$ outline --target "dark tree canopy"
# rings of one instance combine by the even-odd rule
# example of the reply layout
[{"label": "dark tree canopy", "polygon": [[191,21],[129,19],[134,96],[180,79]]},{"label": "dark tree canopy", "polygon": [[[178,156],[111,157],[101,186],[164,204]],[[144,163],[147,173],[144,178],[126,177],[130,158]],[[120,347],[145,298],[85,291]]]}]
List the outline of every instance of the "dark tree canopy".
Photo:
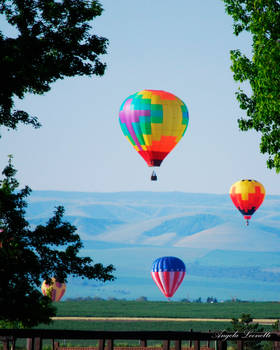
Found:
[{"label": "dark tree canopy", "polygon": [[242,131],[253,129],[261,134],[260,152],[268,155],[267,166],[269,169],[275,168],[276,172],[280,172],[280,0],[223,0],[228,14],[234,19],[234,33],[238,35],[245,30],[252,34],[252,60],[244,55],[238,50],[231,50],[232,70],[236,81],[242,82],[249,81],[252,92],[250,96],[240,89],[236,94],[241,109],[246,111],[247,117],[238,119],[239,127]]},{"label": "dark tree canopy", "polygon": [[8,165],[3,171],[4,178],[0,184],[0,295],[0,321],[13,325],[34,326],[40,323],[50,323],[50,317],[54,316],[56,311],[48,297],[43,296],[39,289],[44,279],[49,281],[52,276],[61,282],[67,282],[68,275],[103,281],[109,281],[114,279],[112,273],[115,268],[111,265],[105,267],[99,263],[94,265],[90,257],[79,257],[78,254],[82,244],[74,226],[67,222],[63,221],[64,208],[60,206],[56,208],[54,215],[45,225],[39,225],[32,230],[25,217],[26,198],[32,191],[27,187],[17,191],[18,183],[14,176],[16,172],[10,161]]},{"label": "dark tree canopy", "polygon": [[19,35],[15,38],[4,36],[0,27],[0,126],[15,129],[19,123],[30,124],[36,127],[40,126],[37,118],[24,111],[14,109],[14,102],[16,97],[22,99],[26,93],[42,94],[50,90],[50,84],[59,79],[81,75],[94,75],[103,76],[106,65],[100,61],[99,56],[106,53],[108,40],[92,33],[90,21],[102,14],[102,8],[97,0],[0,0],[0,14],[5,16],[10,25],[16,27]]}]

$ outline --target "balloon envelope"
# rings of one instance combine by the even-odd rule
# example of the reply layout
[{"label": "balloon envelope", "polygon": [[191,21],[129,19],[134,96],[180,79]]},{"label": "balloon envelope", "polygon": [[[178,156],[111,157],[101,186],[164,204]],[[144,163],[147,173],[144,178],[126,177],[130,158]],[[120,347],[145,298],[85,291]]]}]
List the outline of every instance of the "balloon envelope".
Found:
[{"label": "balloon envelope", "polygon": [[241,213],[244,217],[248,225],[248,220],[250,220],[255,211],[259,208],[263,201],[265,197],[265,190],[263,185],[259,182],[255,180],[246,179],[235,182],[231,187],[229,192],[233,203],[236,207]]},{"label": "balloon envelope", "polygon": [[167,256],[156,259],[153,263],[151,273],[153,279],[163,294],[168,298],[172,297],[182,282],[184,278],[186,269],[183,261],[176,257],[170,256]]},{"label": "balloon envelope", "polygon": [[41,287],[41,288],[43,295],[50,297],[52,301],[59,301],[62,297],[64,294],[66,290],[66,285],[67,284],[58,282],[55,278],[51,278],[52,282],[51,284],[47,284],[46,281],[44,281]]},{"label": "balloon envelope", "polygon": [[144,158],[148,166],[159,166],[163,160],[176,145],[180,140],[184,134],[187,128],[189,119],[188,110],[184,102],[171,93],[159,90],[143,90],[130,96],[122,103],[119,114],[119,119],[121,128],[124,134],[137,152]]}]

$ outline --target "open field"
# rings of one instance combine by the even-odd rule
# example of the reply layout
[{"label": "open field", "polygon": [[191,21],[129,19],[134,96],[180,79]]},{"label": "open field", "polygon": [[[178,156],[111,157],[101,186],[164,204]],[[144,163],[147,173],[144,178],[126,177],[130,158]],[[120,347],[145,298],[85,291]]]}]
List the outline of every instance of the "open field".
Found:
[{"label": "open field", "polygon": [[[82,330],[103,331],[188,331],[192,329],[196,331],[208,331],[209,329],[213,330],[226,329],[230,327],[230,323],[224,322],[174,322],[164,321],[160,322],[154,321],[136,321],[134,322],[128,321],[74,321],[70,320],[66,321],[62,320],[57,320],[59,321],[54,321],[51,325],[47,326],[43,325],[38,328],[51,329]],[[271,329],[271,326],[266,326],[265,329]]]},{"label": "open field", "polygon": [[280,318],[280,302],[245,302],[205,303],[167,302],[141,301],[111,300],[92,300],[88,301],[84,300],[82,301],[67,301],[56,303],[58,317],[124,317],[159,318],[184,318],[219,319],[227,319],[231,320],[234,317],[238,318],[243,314],[249,314],[255,319],[276,319]]},{"label": "open field", "polygon": [[204,303],[168,302],[135,301],[115,300],[96,300],[84,301],[68,301],[60,302],[55,304],[58,310],[57,315],[49,326],[42,325],[38,328],[65,329],[118,331],[119,330],[135,331],[139,330],[178,331],[187,331],[191,329],[196,331],[221,330],[228,330],[231,326],[231,319],[234,317],[239,318],[243,313],[248,314],[266,330],[272,330],[273,325],[280,316],[280,303],[275,302],[234,302],[210,304]]},{"label": "open field", "polygon": [[[133,322],[153,322],[151,321],[158,322],[185,322],[183,323],[190,322],[212,322],[216,323],[220,322],[227,323],[231,322],[231,319],[201,318],[164,318],[142,317],[69,317],[52,317],[53,321],[89,321],[94,322],[105,321],[103,322],[109,321],[114,322],[119,321],[124,322],[122,321]],[[257,323],[261,325],[273,325],[278,319],[253,319],[252,323]]]},{"label": "open field", "polygon": [[[129,321],[54,321],[50,326],[43,325],[36,328],[51,329],[78,330],[103,331],[183,331],[183,332],[192,330],[197,331],[208,332],[209,330],[214,331],[226,331],[231,329],[231,324],[228,322],[209,322],[205,321],[203,322],[199,321],[181,322],[173,322],[163,321],[159,322],[155,321],[137,321],[133,322]],[[272,326],[264,325],[266,326],[262,326],[263,331],[271,331],[273,330]]]}]

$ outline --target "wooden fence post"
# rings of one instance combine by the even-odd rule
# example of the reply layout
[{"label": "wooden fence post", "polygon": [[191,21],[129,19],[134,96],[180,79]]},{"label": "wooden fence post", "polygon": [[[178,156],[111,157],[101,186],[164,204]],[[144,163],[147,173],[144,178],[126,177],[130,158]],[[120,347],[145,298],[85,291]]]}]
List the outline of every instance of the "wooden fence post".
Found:
[{"label": "wooden fence post", "polygon": [[103,339],[99,339],[98,342],[98,350],[104,350],[105,346],[105,340]]},{"label": "wooden fence post", "polygon": [[26,346],[27,350],[33,350],[33,338],[27,338],[26,342]]},{"label": "wooden fence post", "polygon": [[34,346],[35,344],[34,349],[35,350],[42,350],[42,341],[41,337],[36,337],[34,340]]},{"label": "wooden fence post", "polygon": [[169,350],[170,348],[170,340],[164,340],[163,343],[163,350]]},{"label": "wooden fence post", "polygon": [[7,338],[3,339],[2,340],[3,346],[3,350],[9,350],[9,339]]},{"label": "wooden fence post", "polygon": [[[189,344],[190,349],[192,346],[192,341],[190,339]],[[190,332],[193,332],[193,329],[190,329]]]},{"label": "wooden fence post", "polygon": [[143,347],[147,347],[147,340],[145,339],[140,339],[140,346]]},{"label": "wooden fence post", "polygon": [[113,350],[114,342],[114,340],[112,339],[108,339],[107,342],[107,350]]},{"label": "wooden fence post", "polygon": [[[211,343],[210,339],[211,338],[208,339],[206,344],[207,348],[210,348],[210,341]],[[209,335],[211,333],[211,330],[208,330]],[[209,337],[210,337],[211,336],[209,336]]]},{"label": "wooden fence post", "polygon": [[195,340],[194,343],[194,350],[200,350],[200,341],[199,340]]},{"label": "wooden fence post", "polygon": [[217,342],[217,346],[218,350],[226,350],[227,348],[227,341],[223,340],[218,340]]},{"label": "wooden fence post", "polygon": [[175,340],[174,342],[175,346],[175,350],[181,350],[181,342],[182,344],[181,340]]}]

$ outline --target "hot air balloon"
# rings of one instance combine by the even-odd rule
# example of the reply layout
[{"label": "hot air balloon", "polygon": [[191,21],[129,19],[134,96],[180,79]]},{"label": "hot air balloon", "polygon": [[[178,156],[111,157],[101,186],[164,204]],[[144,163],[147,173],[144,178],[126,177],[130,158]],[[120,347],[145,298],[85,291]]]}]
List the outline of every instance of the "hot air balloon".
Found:
[{"label": "hot air balloon", "polygon": [[[143,158],[149,167],[159,167],[164,159],[180,140],[183,136],[188,126],[189,119],[188,110],[184,102],[171,93],[159,90],[143,90],[130,96],[122,103],[119,114],[120,125],[123,133],[135,149]],[[151,180],[157,180],[156,174],[152,174]]]},{"label": "hot air balloon", "polygon": [[152,265],[151,275],[156,284],[161,291],[168,299],[172,297],[182,282],[184,278],[185,274],[185,265],[183,261],[176,257],[170,256],[164,256],[166,257],[161,257],[155,260]]},{"label": "hot air balloon", "polygon": [[263,201],[265,196],[265,190],[262,184],[255,180],[245,179],[235,182],[231,187],[229,192],[232,200],[237,209],[240,211],[246,221],[247,226],[251,217],[258,208],[259,208]]},{"label": "hot air balloon", "polygon": [[65,283],[61,283],[55,280],[57,279],[53,278],[51,279],[52,283],[51,284],[47,284],[46,281],[44,281],[41,287],[41,288],[43,295],[50,297],[52,301],[59,301],[62,297],[64,294],[66,290],[66,286]]}]

